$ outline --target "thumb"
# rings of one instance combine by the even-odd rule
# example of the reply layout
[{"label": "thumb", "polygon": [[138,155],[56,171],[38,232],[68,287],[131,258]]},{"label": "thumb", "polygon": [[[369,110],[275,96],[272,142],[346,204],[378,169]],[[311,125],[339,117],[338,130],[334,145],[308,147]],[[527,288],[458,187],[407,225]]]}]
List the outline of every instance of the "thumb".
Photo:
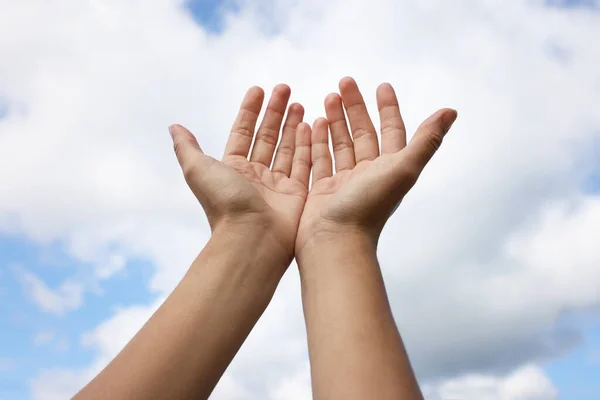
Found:
[{"label": "thumb", "polygon": [[197,151],[203,152],[202,151],[195,137],[189,130],[182,126],[177,124],[169,126],[169,132],[173,141],[174,149],[178,161],[182,169],[188,163],[192,162],[192,158],[196,158]]},{"label": "thumb", "polygon": [[176,124],[169,127],[169,132],[172,138],[175,154],[183,172],[184,176],[188,182],[193,179],[198,170],[203,168],[209,165],[203,165],[211,158],[205,156],[196,139],[190,131],[181,125]]},{"label": "thumb", "polygon": [[450,109],[442,109],[433,114],[420,125],[410,142],[403,151],[405,154],[403,155],[406,165],[410,167],[415,176],[419,175],[441,145],[444,137],[458,116],[456,110]]},{"label": "thumb", "polygon": [[215,161],[212,157],[206,156],[203,152],[193,134],[183,126],[175,124],[169,127],[169,132],[172,138],[174,147],[175,154],[183,172],[184,177],[188,185],[205,210],[210,222],[214,207],[211,200],[213,194],[207,181],[207,174],[205,173]]}]

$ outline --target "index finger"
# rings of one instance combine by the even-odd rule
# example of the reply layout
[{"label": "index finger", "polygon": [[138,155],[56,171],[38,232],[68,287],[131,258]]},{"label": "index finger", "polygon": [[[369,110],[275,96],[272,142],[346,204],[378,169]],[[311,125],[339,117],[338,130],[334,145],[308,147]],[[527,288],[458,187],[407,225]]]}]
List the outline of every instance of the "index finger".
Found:
[{"label": "index finger", "polygon": [[240,156],[247,157],[252,143],[257,122],[262,106],[264,99],[264,93],[263,89],[257,86],[253,86],[247,92],[243,100],[238,114],[232,128],[225,148],[224,157],[233,156]]}]

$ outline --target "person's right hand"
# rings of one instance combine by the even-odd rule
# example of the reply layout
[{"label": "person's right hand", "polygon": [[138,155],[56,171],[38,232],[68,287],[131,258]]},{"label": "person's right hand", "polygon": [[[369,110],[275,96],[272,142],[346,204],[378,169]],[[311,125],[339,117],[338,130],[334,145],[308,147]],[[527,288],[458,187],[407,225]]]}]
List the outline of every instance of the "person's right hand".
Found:
[{"label": "person's right hand", "polygon": [[[457,117],[456,111],[451,109],[439,110],[422,123],[407,146],[406,133],[395,93],[391,85],[384,83],[377,88],[377,101],[381,123],[381,155],[376,131],[369,116],[362,96],[354,79],[346,77],[339,82],[340,96],[336,93],[328,95],[325,101],[327,119],[321,118],[315,121],[312,131],[312,183],[301,219],[296,242],[296,256],[300,256],[308,243],[319,243],[349,232],[365,236],[375,244],[385,223],[403,198],[415,183],[421,172],[441,144],[444,137]],[[332,159],[328,144],[328,126],[331,134],[336,173],[333,173]],[[344,112],[344,107],[349,120],[352,134],[350,135]]]}]

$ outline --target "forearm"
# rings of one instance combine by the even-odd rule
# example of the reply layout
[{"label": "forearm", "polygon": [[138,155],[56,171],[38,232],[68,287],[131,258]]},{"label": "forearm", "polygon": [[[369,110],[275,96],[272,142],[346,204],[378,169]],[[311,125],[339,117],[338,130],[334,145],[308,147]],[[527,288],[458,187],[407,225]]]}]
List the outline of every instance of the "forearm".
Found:
[{"label": "forearm", "polygon": [[285,261],[274,255],[270,248],[263,243],[265,236],[254,232],[239,232],[230,230],[215,233],[178,286],[147,323],[117,357],[85,388],[77,395],[77,399],[109,398],[114,399],[196,399],[208,397],[221,376],[269,302],[286,267]]},{"label": "forearm", "polygon": [[328,240],[303,251],[298,260],[302,284],[303,304],[307,327],[313,386],[313,392],[316,399],[399,399],[412,400],[423,399],[391,312],[376,255],[376,244],[358,235],[339,235],[336,239]]}]

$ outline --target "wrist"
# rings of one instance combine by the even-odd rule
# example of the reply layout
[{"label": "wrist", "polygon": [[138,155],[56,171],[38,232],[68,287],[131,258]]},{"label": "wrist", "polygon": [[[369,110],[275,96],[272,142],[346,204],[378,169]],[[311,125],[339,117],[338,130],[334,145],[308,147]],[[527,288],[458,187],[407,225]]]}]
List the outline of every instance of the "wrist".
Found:
[{"label": "wrist", "polygon": [[249,217],[242,219],[224,219],[214,227],[209,243],[215,247],[220,247],[224,251],[234,253],[247,261],[251,261],[248,267],[259,271],[263,270],[278,275],[283,275],[293,258],[293,252],[282,243],[276,233],[277,229],[276,224],[266,218],[255,218]]},{"label": "wrist", "polygon": [[309,233],[305,235],[306,239],[301,242],[297,242],[295,254],[299,267],[307,260],[326,257],[330,254],[346,254],[351,257],[355,254],[371,254],[376,255],[378,236],[362,228],[351,225],[340,225],[333,223],[322,223],[318,229],[311,229]]}]

